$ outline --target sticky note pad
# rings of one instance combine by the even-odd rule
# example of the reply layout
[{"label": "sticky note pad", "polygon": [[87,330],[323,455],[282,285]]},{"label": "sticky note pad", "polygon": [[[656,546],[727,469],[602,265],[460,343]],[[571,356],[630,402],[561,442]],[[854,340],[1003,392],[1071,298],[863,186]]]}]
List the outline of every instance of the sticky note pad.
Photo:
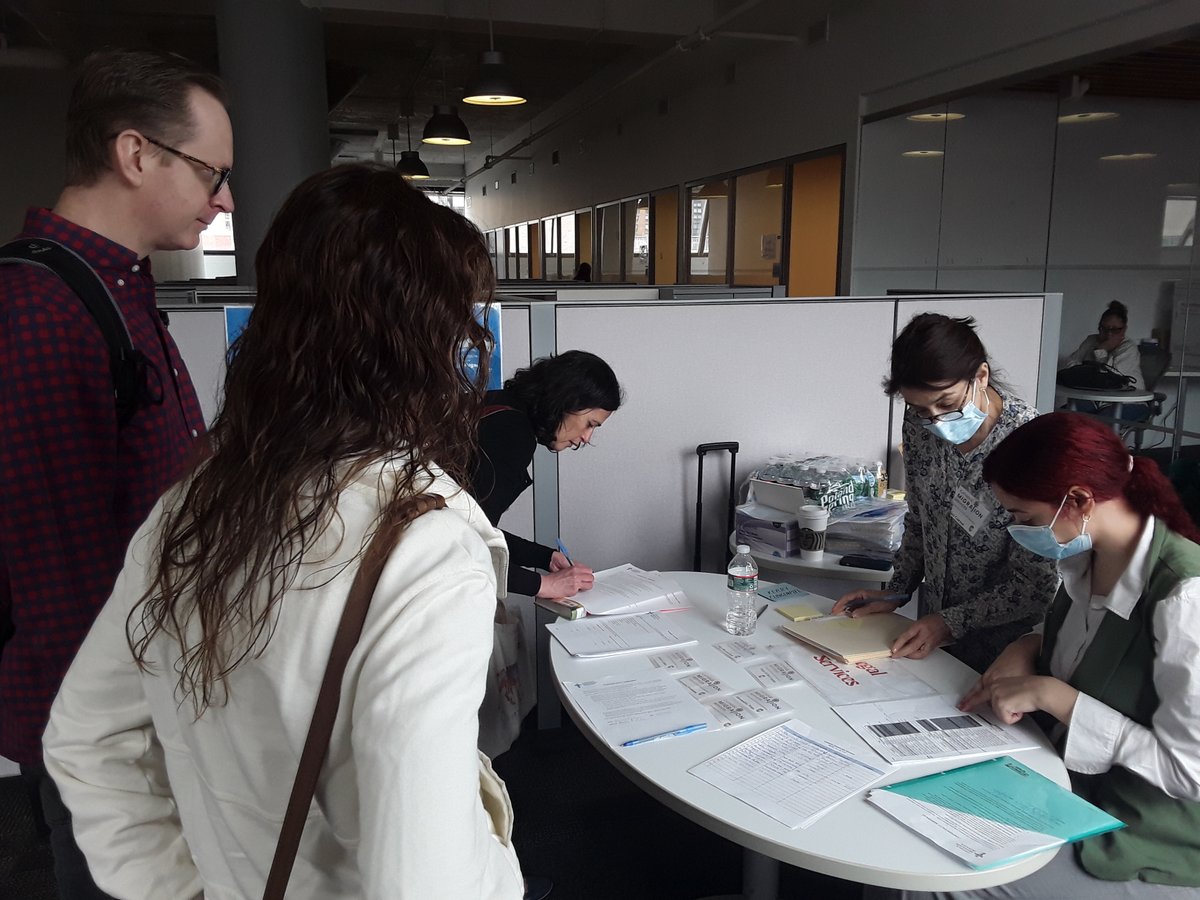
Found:
[{"label": "sticky note pad", "polygon": [[779,613],[793,622],[805,621],[811,619],[817,618],[826,615],[808,604],[801,603],[785,604],[775,607]]}]

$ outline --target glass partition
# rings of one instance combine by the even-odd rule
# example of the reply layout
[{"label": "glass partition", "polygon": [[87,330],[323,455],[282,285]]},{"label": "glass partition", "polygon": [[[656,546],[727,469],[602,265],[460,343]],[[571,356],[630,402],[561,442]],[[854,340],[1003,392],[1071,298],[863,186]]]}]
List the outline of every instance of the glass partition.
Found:
[{"label": "glass partition", "polygon": [[620,204],[611,204],[596,208],[597,228],[599,236],[598,255],[593,274],[593,281],[604,282],[617,282],[622,280],[621,273]]},{"label": "glass partition", "polygon": [[782,266],[784,166],[740,174],[736,179],[734,229],[734,262],[732,283],[739,285],[775,285],[781,283]]},{"label": "glass partition", "polygon": [[648,197],[640,197],[621,203],[623,260],[624,268],[622,280],[640,284],[647,284],[649,268],[650,218]]},{"label": "glass partition", "polygon": [[688,218],[688,262],[687,279],[689,283],[727,283],[729,207],[730,181],[725,179],[690,186],[688,190],[689,203]]},{"label": "glass partition", "polygon": [[558,217],[560,252],[559,270],[561,279],[574,279],[577,270],[576,255],[576,214],[568,213]]}]

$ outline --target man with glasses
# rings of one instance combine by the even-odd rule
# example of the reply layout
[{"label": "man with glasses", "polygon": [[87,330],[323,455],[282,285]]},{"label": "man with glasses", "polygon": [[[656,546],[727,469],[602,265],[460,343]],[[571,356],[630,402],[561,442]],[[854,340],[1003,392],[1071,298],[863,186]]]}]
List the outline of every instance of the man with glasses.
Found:
[{"label": "man with glasses", "polygon": [[0,264],[0,614],[0,632],[9,634],[0,654],[0,755],[18,762],[49,827],[60,897],[102,897],[71,834],[70,816],[42,765],[41,738],[59,682],[114,584],[130,538],[160,495],[199,454],[204,425],[195,390],[177,348],[158,313],[148,255],[153,251],[196,248],[203,231],[219,213],[231,211],[232,132],[219,80],[181,58],[152,52],[104,51],[84,60],[67,108],[66,185],[53,209],[30,209],[21,238],[57,242],[83,260],[104,283],[145,366],[134,413],[118,418],[108,343],[80,297],[52,271],[34,264]]}]

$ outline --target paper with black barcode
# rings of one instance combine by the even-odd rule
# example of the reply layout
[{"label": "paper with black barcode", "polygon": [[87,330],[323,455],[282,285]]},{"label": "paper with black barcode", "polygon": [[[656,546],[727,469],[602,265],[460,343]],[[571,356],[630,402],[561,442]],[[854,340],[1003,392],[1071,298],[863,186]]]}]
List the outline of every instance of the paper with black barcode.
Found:
[{"label": "paper with black barcode", "polygon": [[955,697],[941,695],[834,707],[834,711],[864,739],[884,759],[893,764],[921,761],[993,756],[1017,750],[1036,748],[1040,744],[1028,733],[1029,725],[1021,727],[1002,725],[980,711],[963,712],[957,709]]}]

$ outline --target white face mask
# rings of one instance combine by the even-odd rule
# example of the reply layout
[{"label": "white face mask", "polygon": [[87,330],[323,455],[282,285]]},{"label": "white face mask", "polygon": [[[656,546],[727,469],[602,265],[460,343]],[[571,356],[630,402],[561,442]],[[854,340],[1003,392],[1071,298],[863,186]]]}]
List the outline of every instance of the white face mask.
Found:
[{"label": "white face mask", "polygon": [[942,439],[956,445],[965,443],[973,438],[987,418],[986,410],[990,405],[990,399],[985,392],[985,410],[980,410],[974,402],[978,386],[978,380],[974,379],[972,383],[971,399],[964,403],[960,411],[961,417],[949,421],[935,420],[923,426]]},{"label": "white face mask", "polygon": [[1092,536],[1085,531],[1090,517],[1084,516],[1080,534],[1065,544],[1059,543],[1052,530],[1053,525],[1065,504],[1065,495],[1050,524],[1042,526],[1022,525],[1015,524],[1007,526],[1007,530],[1016,542],[1031,552],[1043,557],[1055,560],[1062,560],[1089,551],[1092,547]]}]

